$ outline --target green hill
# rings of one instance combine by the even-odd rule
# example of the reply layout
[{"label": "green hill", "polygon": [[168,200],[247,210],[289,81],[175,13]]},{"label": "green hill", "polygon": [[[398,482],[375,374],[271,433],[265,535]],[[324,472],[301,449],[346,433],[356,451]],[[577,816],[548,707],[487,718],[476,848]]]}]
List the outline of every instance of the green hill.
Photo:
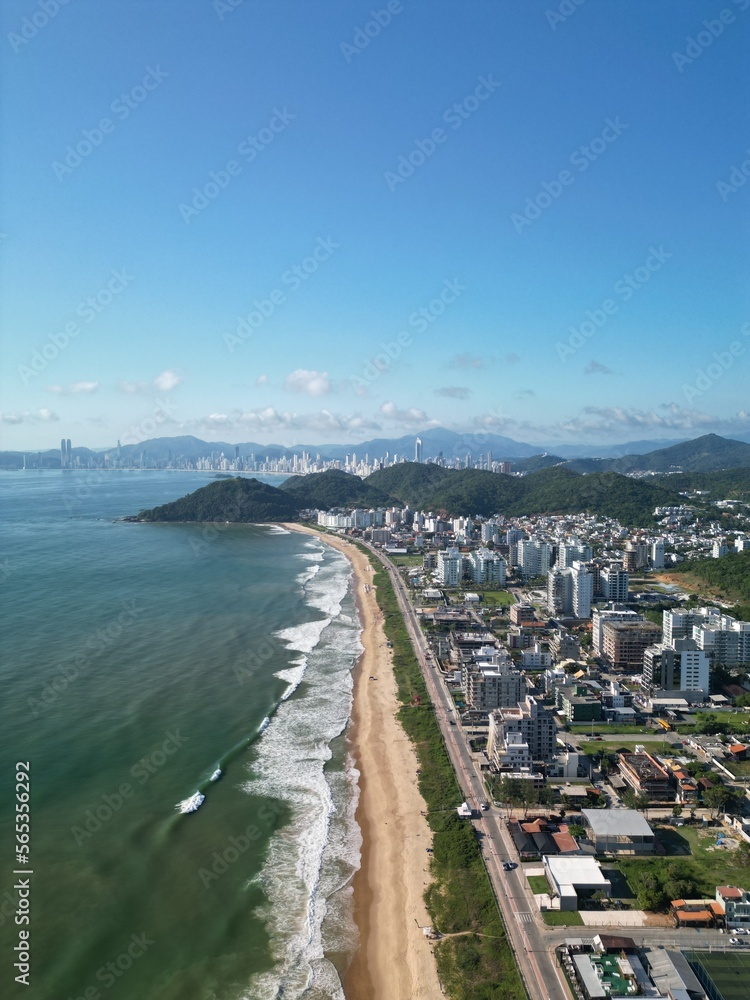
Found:
[{"label": "green hill", "polygon": [[340,470],[331,469],[320,473],[291,477],[280,484],[279,489],[289,494],[299,508],[318,508],[327,509],[337,506],[361,506],[370,507],[393,506],[393,496],[358,477]]},{"label": "green hill", "polygon": [[298,516],[298,506],[294,498],[273,487],[252,478],[233,478],[214,482],[173,502],[148,510],[144,510],[130,520],[142,522],[231,522],[252,523],[294,521]]},{"label": "green hill", "polygon": [[367,477],[365,482],[374,487],[381,490],[405,503],[420,505],[422,497],[430,496],[430,491],[439,484],[448,480],[455,470],[449,470],[432,463],[422,464],[406,462],[379,470]]},{"label": "green hill", "polygon": [[731,553],[717,559],[703,559],[681,564],[670,571],[688,576],[693,580],[700,580],[714,590],[726,595],[729,599],[750,603],[750,550],[739,553]]},{"label": "green hill", "polygon": [[564,466],[545,468],[522,477],[506,476],[476,469],[452,470],[435,466],[404,463],[371,474],[366,481],[383,489],[413,507],[444,511],[455,516],[476,514],[484,516],[587,512],[616,518],[626,524],[652,524],[655,506],[681,503],[683,499],[666,484],[632,479],[610,471],[583,476]]}]

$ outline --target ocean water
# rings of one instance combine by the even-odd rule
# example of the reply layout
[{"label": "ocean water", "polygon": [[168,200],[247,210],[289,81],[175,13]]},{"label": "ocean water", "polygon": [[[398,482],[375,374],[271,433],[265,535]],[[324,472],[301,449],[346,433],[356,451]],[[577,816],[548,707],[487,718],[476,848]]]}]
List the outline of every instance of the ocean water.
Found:
[{"label": "ocean water", "polygon": [[[360,839],[356,824],[357,774],[347,753],[346,730],[351,706],[352,668],[361,650],[348,561],[322,542],[276,527],[126,524],[117,518],[178,497],[211,481],[210,473],[1,473],[0,577],[2,618],[0,769],[0,969],[3,997],[74,998],[99,994],[111,1000],[247,1000],[343,998],[340,978],[357,945],[350,884],[359,863]],[[13,797],[16,761],[29,761],[31,776],[31,989],[14,983]]]}]

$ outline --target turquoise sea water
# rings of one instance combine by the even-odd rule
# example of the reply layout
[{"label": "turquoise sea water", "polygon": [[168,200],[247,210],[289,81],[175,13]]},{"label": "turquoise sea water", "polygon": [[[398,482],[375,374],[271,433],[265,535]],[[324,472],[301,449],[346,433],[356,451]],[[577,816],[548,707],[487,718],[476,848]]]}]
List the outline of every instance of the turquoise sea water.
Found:
[{"label": "turquoise sea water", "polygon": [[[318,1000],[342,996],[339,976],[356,946],[349,882],[359,863],[360,836],[354,820],[357,776],[348,759],[345,732],[351,704],[351,669],[361,648],[347,560],[316,539],[261,526],[137,525],[114,520],[206,485],[211,476],[196,473],[0,473],[3,643],[0,670],[3,726],[0,730],[0,957],[3,996],[64,999],[85,996],[147,1000],[232,1000],[279,997]],[[19,930],[13,924],[13,792],[16,761],[30,761],[32,789],[31,989],[14,984],[11,951]],[[179,811],[199,791],[206,799],[194,814]]]}]

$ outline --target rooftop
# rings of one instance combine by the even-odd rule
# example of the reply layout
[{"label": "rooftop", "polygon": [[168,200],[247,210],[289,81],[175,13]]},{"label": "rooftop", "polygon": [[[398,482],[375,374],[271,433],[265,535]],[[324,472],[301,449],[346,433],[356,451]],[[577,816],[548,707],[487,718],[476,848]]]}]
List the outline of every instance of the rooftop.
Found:
[{"label": "rooftop", "polygon": [[582,815],[595,835],[600,836],[612,835],[623,836],[635,836],[644,837],[653,836],[653,831],[642,815],[636,810],[619,809],[615,811],[599,809],[582,809]]}]

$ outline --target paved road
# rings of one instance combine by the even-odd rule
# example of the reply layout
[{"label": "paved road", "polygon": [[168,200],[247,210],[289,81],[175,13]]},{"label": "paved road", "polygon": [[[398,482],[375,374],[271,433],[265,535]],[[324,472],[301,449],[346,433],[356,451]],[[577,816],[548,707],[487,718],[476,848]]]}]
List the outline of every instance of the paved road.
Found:
[{"label": "paved road", "polygon": [[480,805],[486,798],[484,786],[464,739],[459,735],[451,700],[435,668],[417,618],[398,572],[377,550],[371,549],[388,571],[396,593],[459,783],[467,801],[480,815],[473,822],[478,834],[483,857],[504,919],[510,942],[529,995],[534,1000],[569,1000],[570,994],[554,955],[555,942],[544,932],[558,928],[543,929],[536,922],[537,909],[521,868],[506,873],[502,869],[502,861],[518,859],[507,830],[495,811],[481,812]]}]

